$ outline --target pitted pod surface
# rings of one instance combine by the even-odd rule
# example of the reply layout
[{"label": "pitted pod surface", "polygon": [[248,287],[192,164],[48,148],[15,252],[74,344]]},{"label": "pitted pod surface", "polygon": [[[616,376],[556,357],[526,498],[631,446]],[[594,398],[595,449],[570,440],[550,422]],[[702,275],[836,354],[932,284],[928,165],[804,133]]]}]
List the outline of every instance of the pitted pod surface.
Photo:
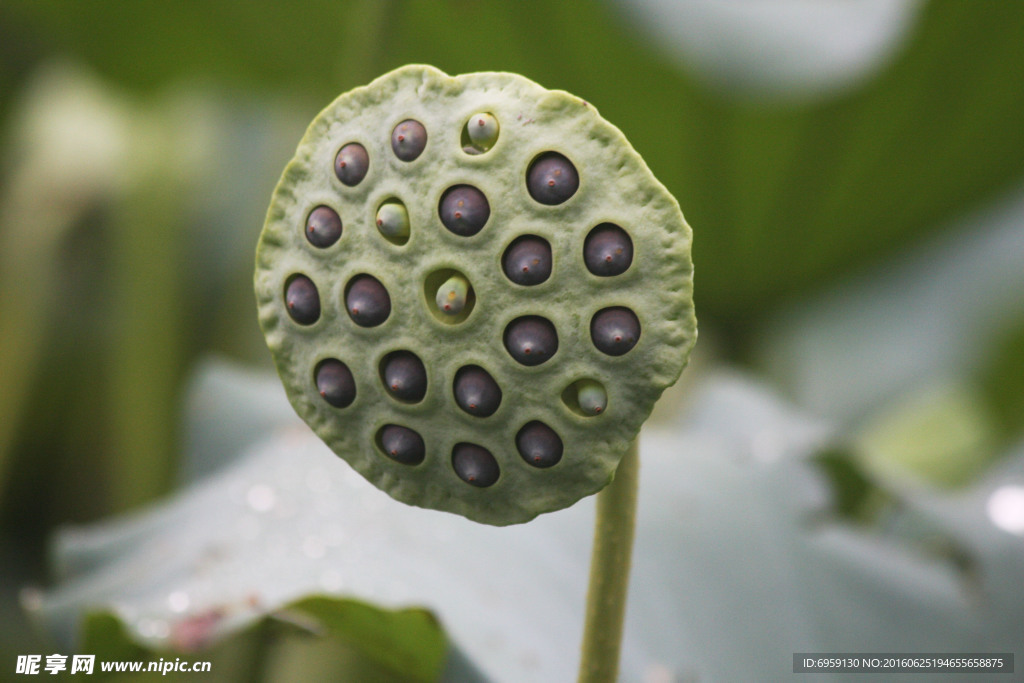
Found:
[{"label": "pitted pod surface", "polygon": [[525,522],[541,513],[564,508],[605,486],[661,393],[679,377],[697,335],[692,298],[691,233],[674,198],[659,183],[619,131],[581,99],[508,73],[477,73],[451,77],[429,66],[406,66],[339,97],[314,119],[275,190],[258,247],[255,280],[260,322],[293,408],[334,451],[374,484],[405,503],[457,513],[496,526]]}]

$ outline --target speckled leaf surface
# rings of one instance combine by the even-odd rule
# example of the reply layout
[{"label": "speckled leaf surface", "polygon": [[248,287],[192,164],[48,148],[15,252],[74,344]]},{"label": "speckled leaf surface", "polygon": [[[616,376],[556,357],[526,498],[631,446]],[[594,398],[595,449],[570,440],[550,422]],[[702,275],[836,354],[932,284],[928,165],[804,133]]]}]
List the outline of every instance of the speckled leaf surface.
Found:
[{"label": "speckled leaf surface", "polygon": [[[260,322],[293,406],[327,444],[374,484],[406,503],[459,513],[478,521],[499,525],[529,521],[539,513],[563,508],[604,487],[662,391],[679,377],[697,333],[692,301],[691,235],[678,206],[617,129],[600,117],[592,105],[567,93],[547,90],[513,73],[481,73],[450,77],[429,66],[406,66],[338,98],[313,121],[275,191],[257,253],[256,285]],[[583,259],[584,242],[593,229],[607,222],[621,227],[633,242],[632,264],[613,277],[594,275]],[[534,200],[526,177],[536,158],[551,151],[568,158],[579,174],[579,188],[558,205]],[[509,324],[528,315],[550,320],[557,333],[557,350],[538,364],[525,365],[514,358],[503,341]],[[551,246],[552,274],[537,285],[512,283],[503,269],[502,256],[517,237],[538,236]],[[482,367],[496,380],[503,397],[493,416],[471,415],[457,406],[451,389],[457,370],[470,364]],[[633,310],[641,328],[634,347],[615,357],[599,350],[591,337],[591,320],[599,311],[619,306]],[[440,206],[446,190],[464,184],[478,189],[486,198],[490,214],[475,235],[458,234],[445,225]],[[385,358],[395,351],[410,351],[420,358],[428,376],[422,400],[399,401],[383,384]],[[346,309],[346,289],[358,275],[372,275],[387,289],[391,311],[383,323],[358,325]],[[516,447],[516,434],[531,421],[543,421],[559,435],[565,451],[556,465],[540,468],[526,461]],[[460,442],[482,446],[494,456],[500,474],[492,485],[472,486],[455,473],[451,453]],[[326,359],[339,359],[353,375],[356,397],[343,408],[331,406],[318,391],[315,369]],[[413,466],[386,456],[378,434],[389,423],[416,430],[425,443],[425,460]],[[301,325],[289,312],[284,292],[295,275],[306,275],[317,288],[320,304],[314,323]],[[327,247],[316,246],[305,236],[309,214],[320,205],[332,208],[343,223],[340,237]],[[464,312],[446,317],[435,303],[437,289],[453,271],[465,276],[471,291]],[[476,113],[491,113],[499,125],[497,141],[485,152],[467,153],[464,126]],[[426,145],[412,161],[400,159],[392,147],[393,129],[410,118],[424,125]],[[369,161],[365,177],[346,185],[334,171],[338,151],[353,142],[364,147]],[[396,239],[381,233],[375,223],[380,205],[398,200],[407,208],[409,237]],[[580,380],[596,380],[607,394],[607,405],[597,414],[584,414],[574,394]]]}]

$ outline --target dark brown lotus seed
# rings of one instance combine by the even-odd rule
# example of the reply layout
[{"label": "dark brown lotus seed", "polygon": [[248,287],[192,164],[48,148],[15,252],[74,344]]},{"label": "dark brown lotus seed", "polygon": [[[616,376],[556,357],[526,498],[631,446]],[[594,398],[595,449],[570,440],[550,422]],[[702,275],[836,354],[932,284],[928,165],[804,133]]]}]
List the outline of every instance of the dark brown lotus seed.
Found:
[{"label": "dark brown lotus seed", "polygon": [[356,387],[353,375],[348,367],[340,361],[332,358],[320,362],[317,366],[315,372],[315,382],[319,395],[329,404],[338,408],[345,408],[352,403],[356,395]]},{"label": "dark brown lotus seed", "polygon": [[427,142],[427,132],[421,123],[412,119],[407,119],[396,126],[392,132],[391,143],[394,153],[400,160],[408,162],[415,160],[423,151]]},{"label": "dark brown lotus seed", "polygon": [[350,187],[358,185],[367,174],[369,161],[366,149],[360,143],[348,143],[339,150],[334,162],[335,174],[342,183]]},{"label": "dark brown lotus seed", "polygon": [[397,399],[408,402],[420,402],[425,395],[427,384],[427,377],[425,368],[421,360],[413,353],[406,351],[397,351],[387,355],[382,364],[382,373],[386,390]]},{"label": "dark brown lotus seed", "polygon": [[633,246],[631,238],[621,227],[610,223],[603,223],[594,228],[588,235],[584,244],[584,261],[589,271],[595,275],[602,276],[614,276],[625,272],[631,265],[633,258]]},{"label": "dark brown lotus seed", "polygon": [[547,152],[534,159],[527,172],[527,185],[530,195],[538,202],[548,205],[557,205],[566,201],[575,194],[579,186],[579,177],[575,166],[564,156],[555,152]]},{"label": "dark brown lotus seed", "polygon": [[496,411],[502,401],[502,391],[491,375],[485,370],[478,366],[467,366],[459,369],[456,374],[453,386],[453,391],[457,404],[466,412],[479,417],[488,417]]},{"label": "dark brown lotus seed", "polygon": [[363,327],[373,327],[381,324],[389,317],[391,310],[391,304],[389,295],[385,287],[373,276],[362,274],[353,278],[349,283],[346,290],[346,307],[351,318],[355,323]]},{"label": "dark brown lotus seed", "polygon": [[470,443],[458,443],[452,450],[452,465],[458,476],[469,484],[479,487],[489,487],[498,480],[500,472],[498,464],[494,457],[486,448]]},{"label": "dark brown lotus seed", "polygon": [[324,248],[331,246],[339,239],[342,233],[342,222],[337,213],[329,207],[320,205],[312,210],[307,219],[305,234],[308,241],[315,247]]},{"label": "dark brown lotus seed", "polygon": [[285,295],[285,301],[290,317],[297,323],[301,325],[311,325],[319,319],[321,310],[318,290],[312,281],[305,275],[298,274],[290,278],[286,286]]},{"label": "dark brown lotus seed", "polygon": [[552,253],[550,245],[545,239],[536,236],[528,235],[517,238],[505,251],[502,262],[505,274],[512,282],[522,285],[534,285],[542,283],[549,278],[552,268]]},{"label": "dark brown lotus seed", "polygon": [[622,307],[613,307],[604,309],[595,314],[591,322],[591,334],[594,345],[605,354],[613,356],[620,356],[631,350],[637,342],[641,333],[640,323],[637,317],[630,309]]},{"label": "dark brown lotus seed", "polygon": [[563,443],[557,433],[547,425],[539,421],[530,421],[518,433],[516,437],[516,446],[522,458],[530,465],[541,468],[551,467],[560,461],[563,453]]},{"label": "dark brown lotus seed", "polygon": [[556,353],[558,346],[558,339],[556,330],[552,323],[543,317],[535,316],[523,316],[512,321],[506,328],[504,334],[504,343],[507,350],[512,357],[521,364],[528,366],[535,366],[543,363]]},{"label": "dark brown lotus seed", "polygon": [[379,431],[379,443],[382,449],[387,456],[400,463],[408,465],[417,465],[425,459],[425,444],[420,434],[410,428],[393,424],[387,424]]},{"label": "dark brown lotus seed", "polygon": [[484,194],[477,188],[467,185],[458,185],[450,188],[443,194],[439,207],[439,215],[444,226],[453,233],[462,236],[471,236],[476,234],[483,228],[490,216],[490,206]]}]

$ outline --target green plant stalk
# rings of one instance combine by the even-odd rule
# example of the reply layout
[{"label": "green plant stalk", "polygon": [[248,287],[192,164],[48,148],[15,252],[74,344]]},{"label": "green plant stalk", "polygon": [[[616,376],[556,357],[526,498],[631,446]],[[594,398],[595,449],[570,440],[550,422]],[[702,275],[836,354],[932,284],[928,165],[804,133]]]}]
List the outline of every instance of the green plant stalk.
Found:
[{"label": "green plant stalk", "polygon": [[113,219],[111,295],[113,302],[111,355],[109,361],[110,446],[108,506],[113,510],[125,510],[150,500],[168,489],[174,460],[180,372],[184,354],[182,299],[183,260],[180,252],[182,219],[176,208],[182,194],[182,183],[173,180],[173,168],[166,168],[164,176],[154,171],[140,171],[153,174],[144,178],[121,200],[119,210]]},{"label": "green plant stalk", "polygon": [[580,683],[614,682],[617,677],[635,529],[639,475],[638,439],[634,439],[617,469],[614,480],[597,495],[597,505],[594,542],[592,553],[579,678]]}]

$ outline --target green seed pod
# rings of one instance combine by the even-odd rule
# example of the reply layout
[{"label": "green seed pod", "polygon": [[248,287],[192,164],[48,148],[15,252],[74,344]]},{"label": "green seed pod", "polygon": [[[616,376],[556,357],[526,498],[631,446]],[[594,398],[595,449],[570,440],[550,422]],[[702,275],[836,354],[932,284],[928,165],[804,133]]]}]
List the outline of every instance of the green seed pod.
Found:
[{"label": "green seed pod", "polygon": [[470,286],[465,277],[457,274],[452,276],[438,289],[435,300],[440,312],[446,315],[455,316],[462,312],[467,302]]},{"label": "green seed pod", "polygon": [[[293,407],[340,457],[395,499],[497,525],[527,522],[538,514],[564,508],[606,486],[662,391],[678,379],[697,335],[692,298],[691,232],[674,200],[620,133],[583,100],[509,73],[479,73],[450,77],[430,66],[406,66],[341,96],[314,119],[274,192],[257,251],[255,282],[260,324]],[[347,308],[359,275],[374,279],[390,301],[390,314],[363,325]],[[543,247],[543,274],[524,283],[507,275],[514,244],[525,235]],[[485,368],[501,396],[484,410],[475,404],[464,367]],[[328,248],[309,240],[309,216],[321,205],[335,213],[344,230],[331,232]],[[591,233],[605,223],[616,227],[611,261]],[[315,381],[322,367],[347,367],[344,384],[325,374]],[[483,113],[494,119],[494,133],[488,120],[472,138],[467,125]],[[449,295],[461,314],[440,313]],[[405,210],[404,221],[388,214],[398,201]],[[403,222],[412,230],[387,233]],[[346,164],[337,174],[339,149]]]}]

